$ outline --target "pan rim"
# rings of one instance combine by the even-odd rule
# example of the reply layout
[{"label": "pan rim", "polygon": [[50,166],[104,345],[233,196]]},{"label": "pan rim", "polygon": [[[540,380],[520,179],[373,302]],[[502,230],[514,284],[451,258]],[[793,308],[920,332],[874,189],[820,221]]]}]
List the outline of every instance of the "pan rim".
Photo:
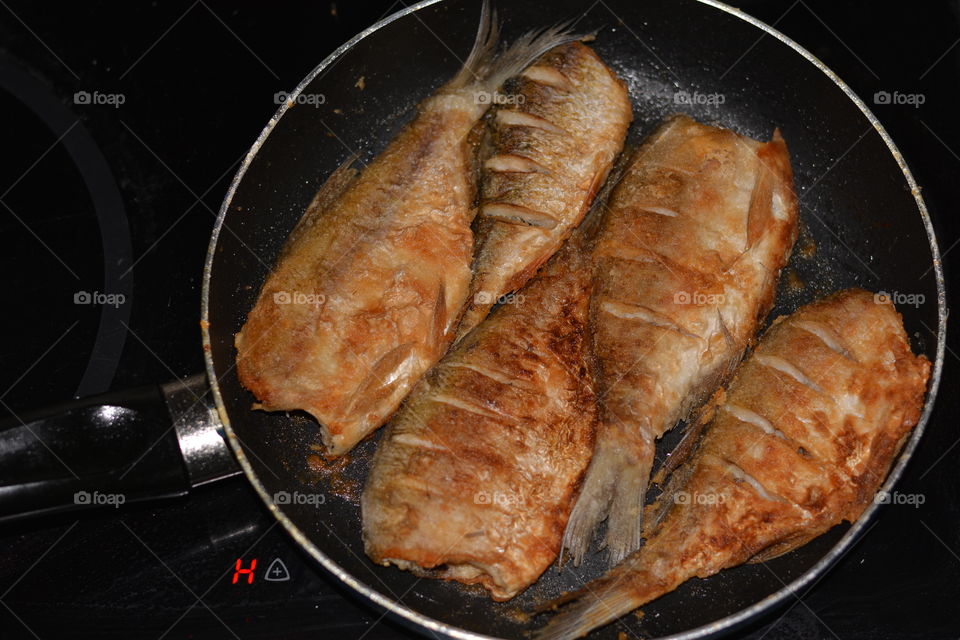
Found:
[{"label": "pan rim", "polygon": [[[465,630],[426,616],[382,594],[344,570],[321,550],[277,507],[246,457],[241,443],[232,428],[219,386],[212,353],[209,317],[209,297],[213,263],[219,236],[237,188],[255,156],[288,108],[289,102],[281,105],[259,135],[244,158],[228,189],[213,228],[202,275],[201,328],[206,373],[226,438],[248,480],[277,520],[303,549],[344,584],[386,610],[420,627],[455,638],[467,640],[494,640],[491,636]],[[718,0],[692,0],[739,18],[790,47],[832,80],[860,110],[881,137],[907,181],[919,211],[931,250],[937,292],[938,318],[936,354],[923,412],[880,490],[889,492],[899,479],[913,455],[930,417],[940,384],[946,345],[946,291],[940,249],[933,226],[919,187],[895,143],[865,102],[834,72],[809,51],[771,26],[738,9]],[[819,578],[856,544],[880,506],[874,501],[831,549],[804,573],[765,598],[719,620],[669,636],[662,636],[660,640],[693,640],[709,637],[735,628],[781,603],[789,596],[799,597],[798,592]],[[320,74],[363,39],[385,26],[442,0],[422,0],[384,18],[362,31],[335,50],[307,75],[290,95],[295,98]]]}]

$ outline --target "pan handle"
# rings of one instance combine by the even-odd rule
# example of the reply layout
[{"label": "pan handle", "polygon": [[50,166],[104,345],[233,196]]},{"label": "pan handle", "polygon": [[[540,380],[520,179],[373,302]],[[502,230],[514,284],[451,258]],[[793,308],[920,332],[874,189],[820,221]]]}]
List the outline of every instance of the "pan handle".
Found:
[{"label": "pan handle", "polygon": [[125,503],[186,494],[193,487],[241,473],[224,440],[220,421],[210,400],[206,376],[201,374],[167,384],[147,386],[85,398],[25,414],[0,423],[0,522],[93,507],[119,507]]}]

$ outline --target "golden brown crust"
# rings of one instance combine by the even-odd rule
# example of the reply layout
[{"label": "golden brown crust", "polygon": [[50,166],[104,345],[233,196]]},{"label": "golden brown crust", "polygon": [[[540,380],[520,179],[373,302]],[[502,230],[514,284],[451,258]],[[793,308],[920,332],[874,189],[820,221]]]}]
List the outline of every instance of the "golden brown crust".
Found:
[{"label": "golden brown crust", "polygon": [[595,294],[591,302],[592,343],[598,360],[598,391],[602,399],[597,449],[566,538],[577,562],[585,554],[594,528],[607,517],[606,540],[613,564],[640,544],[643,499],[657,439],[710,395],[741,357],[773,302],[779,273],[786,262],[796,236],[797,212],[788,152],[778,131],[771,142],[761,143],[727,130],[703,125],[685,116],[674,116],[656,131],[638,152],[614,191],[601,222],[594,252]]},{"label": "golden brown crust", "polygon": [[661,499],[667,514],[660,525],[649,528],[647,544],[605,577],[587,586],[590,593],[549,624],[539,638],[574,638],[656,598],[694,576],[705,577],[741,563],[768,559],[793,549],[844,520],[855,521],[876,494],[901,445],[920,416],[931,366],[926,357],[913,355],[899,315],[891,305],[860,289],[849,289],[807,306],[772,325],[723,395],[718,394],[710,410],[713,416],[698,451],[681,467]]},{"label": "golden brown crust", "polygon": [[481,183],[481,203],[477,223],[477,246],[471,294],[458,334],[462,336],[479,323],[501,296],[518,289],[529,280],[580,223],[621,149],[633,114],[625,85],[590,48],[577,41],[550,50],[520,76],[507,83],[506,94],[513,103],[494,108]]},{"label": "golden brown crust", "polygon": [[440,93],[421,104],[419,116],[353,181],[336,179],[337,193],[319,198],[296,229],[236,339],[238,374],[242,384],[256,395],[261,408],[273,411],[306,410],[319,420],[329,454],[342,454],[387,419],[423,372],[439,358],[449,345],[469,287],[472,250],[470,161],[465,138],[482,111],[469,91]]},{"label": "golden brown crust", "polygon": [[418,106],[418,115],[354,181],[344,172],[337,172],[296,227],[236,340],[239,381],[258,396],[254,408],[282,411],[304,409],[320,421],[321,436],[329,454],[343,454],[386,420],[424,372],[442,356],[455,335],[471,279],[472,235],[475,171],[470,134],[488,106],[477,96],[488,95],[547,51],[574,37],[560,26],[524,35],[507,48],[498,48],[495,16],[485,5],[470,55],[457,75]]},{"label": "golden brown crust", "polygon": [[483,584],[497,601],[508,599],[533,582],[556,558],[569,510],[593,447],[593,394],[585,341],[589,276],[576,245],[567,245],[512,303],[502,306],[460,343],[420,383],[391,424],[377,452],[362,499],[366,554],[380,564],[392,563],[426,576]]},{"label": "golden brown crust", "polygon": [[[709,487],[723,491],[738,479],[729,472],[723,480],[705,480],[700,469],[715,466],[715,459],[736,466],[761,487],[713,509],[676,508],[654,540],[666,535],[679,536],[678,521],[698,522],[698,529],[709,537],[724,529],[733,514],[739,519],[761,515],[759,525],[731,529],[735,534],[727,544],[715,544],[704,550],[713,560],[697,569],[699,576],[742,562],[771,546],[781,553],[845,520],[854,521],[875,495],[904,439],[919,418],[931,365],[926,358],[912,354],[899,316],[890,304],[877,302],[872,293],[853,288],[812,304],[772,327],[732,382],[693,462],[694,470],[686,491]],[[809,328],[833,338],[832,347]],[[765,519],[776,501],[779,516]]]}]

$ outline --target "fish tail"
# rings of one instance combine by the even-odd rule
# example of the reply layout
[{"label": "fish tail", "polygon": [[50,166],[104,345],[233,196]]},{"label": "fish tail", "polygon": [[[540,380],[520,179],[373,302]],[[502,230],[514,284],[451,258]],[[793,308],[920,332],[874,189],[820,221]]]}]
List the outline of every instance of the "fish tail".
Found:
[{"label": "fish tail", "polygon": [[608,520],[606,545],[609,549],[611,566],[639,548],[642,538],[644,502],[652,464],[653,446],[640,436],[623,432],[618,428],[608,426],[601,434],[582,489],[565,530],[563,548],[570,551],[575,565],[579,565],[585,556],[597,528],[604,519]]},{"label": "fish tail", "polygon": [[544,627],[533,633],[533,640],[570,640],[584,636],[592,630],[605,625],[654,599],[666,591],[664,584],[642,568],[643,557],[642,552],[633,556],[614,570],[577,591],[548,604],[546,608],[561,608]]},{"label": "fish tail", "polygon": [[491,9],[489,0],[484,0],[481,12],[480,22],[472,50],[460,71],[451,81],[447,87],[454,89],[471,86],[480,91],[492,92],[502,85],[505,80],[519,73],[545,52],[557,46],[583,38],[584,34],[578,34],[571,31],[573,20],[569,20],[550,27],[534,30],[523,34],[511,45],[496,54],[499,40],[499,28],[495,10]]},{"label": "fish tail", "polygon": [[614,488],[609,516],[607,521],[606,542],[609,566],[618,565],[626,556],[640,548],[642,540],[644,504],[652,465],[652,455],[639,460],[630,458],[626,465],[622,466]]},{"label": "fish tail", "polygon": [[582,489],[568,520],[565,530],[559,557],[563,559],[565,550],[571,554],[575,566],[579,566],[586,555],[598,526],[608,515],[613,487],[617,479],[616,466],[607,462],[605,450],[599,442],[598,447],[590,463]]},{"label": "fish tail", "polygon": [[492,91],[499,87],[509,78],[517,75],[544,53],[557,46],[582,39],[585,35],[572,32],[573,19],[548,27],[531,31],[524,34],[497,56],[490,66],[480,85],[483,90]]},{"label": "fish tail", "polygon": [[499,27],[495,9],[490,8],[490,0],[484,0],[482,5],[479,25],[471,51],[459,72],[448,84],[449,88],[460,88],[476,82],[487,76],[494,58],[499,39]]}]

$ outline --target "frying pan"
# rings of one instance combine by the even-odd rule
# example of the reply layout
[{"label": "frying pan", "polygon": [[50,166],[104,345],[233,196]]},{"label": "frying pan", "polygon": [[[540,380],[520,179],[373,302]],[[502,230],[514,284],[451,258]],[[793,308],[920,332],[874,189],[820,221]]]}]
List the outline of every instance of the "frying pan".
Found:
[{"label": "frying pan", "polygon": [[[307,460],[319,438],[317,424],[305,415],[251,411],[252,396],[237,383],[233,340],[287,236],[327,175],[355,152],[362,164],[373,158],[410,118],[414,105],[454,74],[471,46],[480,8],[476,0],[425,0],[375,24],[326,58],[290,95],[254,143],[230,187],[213,230],[203,277],[202,328],[207,374],[161,386],[109,394],[31,413],[0,431],[0,520],[99,505],[120,494],[128,501],[183,494],[193,486],[238,473],[237,464],[273,514],[309,555],[345,584],[391,615],[422,631],[459,638],[518,637],[544,620],[525,621],[521,613],[602,573],[604,558],[596,554],[579,568],[550,569],[528,590],[509,603],[494,604],[477,588],[417,578],[407,572],[373,565],[363,554],[358,497],[378,435],[366,440],[330,474]],[[935,362],[924,412],[882,488],[889,491],[898,479],[924,431],[940,379],[945,343],[946,300],[938,246],[920,191],[892,140],[860,98],[811,54],[775,30],[733,8],[713,0],[604,0],[532,0],[498,6],[506,40],[561,17],[578,17],[577,30],[599,32],[593,47],[628,84],[636,115],[627,143],[634,146],[664,117],[678,110],[762,140],[779,126],[790,146],[801,207],[802,235],[783,279],[772,318],[837,289],[855,285],[888,293],[898,304],[914,347]],[[645,607],[643,619],[631,615],[595,633],[596,638],[613,638],[621,630],[646,637],[701,638],[729,630],[786,600],[821,575],[848,550],[878,508],[874,503],[855,524],[839,526],[801,548],[765,564],[737,567],[705,580],[693,580]],[[43,448],[56,450],[80,476],[67,475]],[[322,501],[290,499],[297,495],[323,495]],[[674,443],[676,435],[664,439],[660,454]]]}]

